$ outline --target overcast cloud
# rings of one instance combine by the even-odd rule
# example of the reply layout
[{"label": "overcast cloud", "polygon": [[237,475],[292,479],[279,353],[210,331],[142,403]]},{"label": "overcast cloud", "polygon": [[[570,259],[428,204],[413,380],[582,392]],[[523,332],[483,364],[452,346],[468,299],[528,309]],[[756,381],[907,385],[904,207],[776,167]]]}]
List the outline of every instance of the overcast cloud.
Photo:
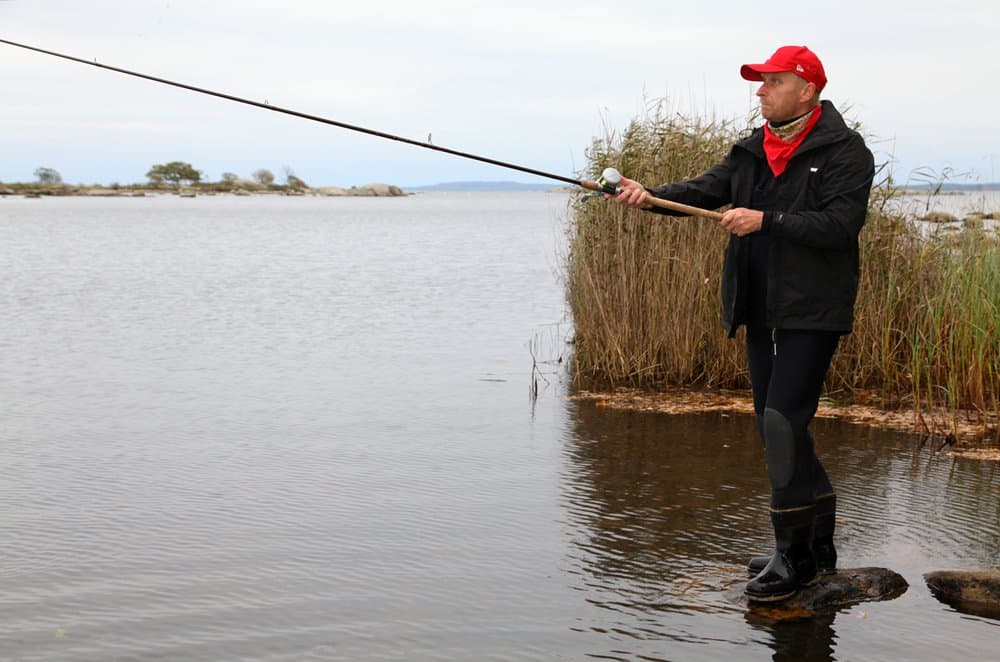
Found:
[{"label": "overcast cloud", "polygon": [[[754,104],[753,85],[739,78],[739,64],[763,61],[779,44],[807,44],[823,58],[830,82],[824,95],[864,125],[879,161],[892,160],[896,180],[906,181],[917,168],[969,174],[978,181],[1000,181],[1000,90],[999,3],[983,0],[951,4],[917,1],[810,3],[798,1],[685,3],[653,2],[400,2],[124,0],[0,0],[0,37],[421,140],[432,134],[434,143],[565,175],[581,170],[590,138],[640,115],[648,98],[667,97],[678,112],[744,118]],[[141,182],[152,163],[186,160],[214,180],[227,170],[244,176],[261,167],[280,173],[285,165],[311,185],[358,185],[373,181],[407,185],[474,179],[536,181],[530,176],[196,94],[0,44],[2,181],[30,181],[37,166],[56,168],[69,183]]]}]

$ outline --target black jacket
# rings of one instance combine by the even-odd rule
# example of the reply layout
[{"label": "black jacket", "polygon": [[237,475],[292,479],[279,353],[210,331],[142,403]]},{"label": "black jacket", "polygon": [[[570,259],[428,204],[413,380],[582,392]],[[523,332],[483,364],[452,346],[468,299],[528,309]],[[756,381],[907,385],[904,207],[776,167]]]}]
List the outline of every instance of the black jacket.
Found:
[{"label": "black jacket", "polygon": [[[769,235],[766,320],[768,328],[851,332],[859,276],[858,236],[865,221],[870,190],[874,175],[874,159],[860,135],[847,127],[841,115],[830,102],[824,101],[820,119],[798,148],[778,180],[777,211],[765,213],[761,232]],[[748,208],[759,168],[769,168],[763,149],[763,127],[732,147],[726,159],[695,179],[649,189],[654,196],[712,210],[727,204]],[[726,251],[722,282],[722,322],[731,335],[747,320],[746,297],[748,274],[748,237],[732,236]]]}]

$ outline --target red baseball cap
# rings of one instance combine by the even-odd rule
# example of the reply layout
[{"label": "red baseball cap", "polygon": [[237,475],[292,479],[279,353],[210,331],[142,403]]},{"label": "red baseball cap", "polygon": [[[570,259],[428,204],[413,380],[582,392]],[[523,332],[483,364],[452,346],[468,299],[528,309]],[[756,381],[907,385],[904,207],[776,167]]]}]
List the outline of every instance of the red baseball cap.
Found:
[{"label": "red baseball cap", "polygon": [[825,87],[827,80],[822,63],[819,59],[811,50],[804,46],[784,46],[779,48],[763,64],[746,64],[742,65],[740,72],[744,79],[752,81],[762,81],[762,73],[776,73],[788,71],[794,73],[805,80],[814,84],[819,92]]}]

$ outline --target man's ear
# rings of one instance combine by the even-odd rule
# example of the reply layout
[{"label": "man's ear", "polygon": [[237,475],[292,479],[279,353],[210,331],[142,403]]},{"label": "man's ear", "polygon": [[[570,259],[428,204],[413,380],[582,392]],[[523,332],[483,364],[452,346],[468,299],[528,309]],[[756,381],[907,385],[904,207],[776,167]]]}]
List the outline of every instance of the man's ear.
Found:
[{"label": "man's ear", "polygon": [[811,82],[807,82],[805,86],[801,89],[800,96],[800,101],[804,102],[810,100],[815,96],[816,92],[816,85]]}]

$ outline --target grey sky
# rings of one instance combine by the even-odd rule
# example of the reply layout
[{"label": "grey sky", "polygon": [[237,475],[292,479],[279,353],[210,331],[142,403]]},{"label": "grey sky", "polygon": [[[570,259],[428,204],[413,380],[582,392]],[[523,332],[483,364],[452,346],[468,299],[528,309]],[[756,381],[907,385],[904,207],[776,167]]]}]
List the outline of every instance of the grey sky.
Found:
[{"label": "grey sky", "polygon": [[[468,1],[385,2],[128,0],[11,0],[0,3],[0,37],[421,140],[431,132],[435,143],[569,176],[582,167],[590,139],[641,114],[647,100],[666,96],[677,112],[743,118],[754,105],[753,86],[738,77],[740,63],[762,61],[780,44],[807,44],[823,58],[830,82],[824,95],[865,126],[879,161],[893,160],[896,179],[905,182],[916,168],[971,174],[980,181],[1000,181],[1000,135],[996,122],[1000,100],[1000,51],[996,38],[1000,4],[985,0],[947,4],[918,0],[873,2],[805,3],[798,1],[688,3],[556,1],[475,3]],[[36,166],[55,167],[67,182],[140,182],[151,164],[187,160],[213,180],[226,170],[245,176],[261,166],[280,174],[286,164],[311,185],[353,185],[376,181],[407,185],[471,179],[534,181],[530,176],[199,95],[0,45],[2,181],[29,181]]]}]

